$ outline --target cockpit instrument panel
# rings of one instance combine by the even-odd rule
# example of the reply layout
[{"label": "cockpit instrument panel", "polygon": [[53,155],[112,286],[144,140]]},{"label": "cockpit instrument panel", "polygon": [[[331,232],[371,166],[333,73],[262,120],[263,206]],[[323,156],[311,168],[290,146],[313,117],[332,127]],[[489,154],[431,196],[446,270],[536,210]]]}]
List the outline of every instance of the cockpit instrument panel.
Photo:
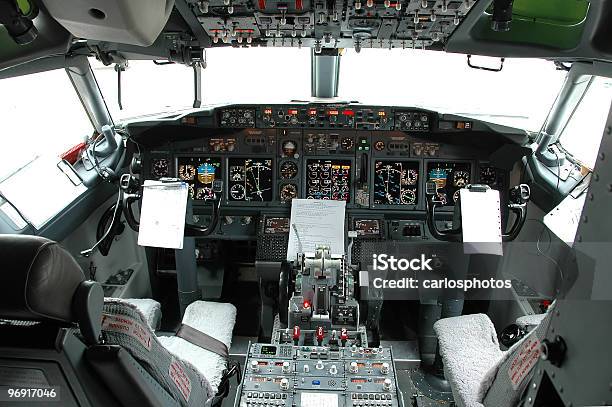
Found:
[{"label": "cockpit instrument panel", "polygon": [[428,181],[434,181],[436,185],[438,199],[444,206],[452,206],[459,200],[459,190],[471,183],[471,164],[467,162],[427,162],[427,177]]},{"label": "cockpit instrument panel", "polygon": [[375,160],[374,177],[374,205],[417,205],[418,201],[419,165],[419,161],[397,161]]},{"label": "cockpit instrument panel", "polygon": [[351,175],[352,164],[350,160],[336,160],[314,159],[308,159],[306,166],[306,198],[311,199],[341,200],[350,201]]},{"label": "cockpit instrument panel", "polygon": [[189,192],[192,199],[197,200],[207,200],[212,199],[213,195],[212,186],[214,180],[221,177],[221,158],[215,157],[177,157],[177,177],[188,184]]},{"label": "cockpit instrument panel", "polygon": [[256,202],[268,202],[273,200],[273,164],[271,159],[231,158],[228,161],[228,200],[233,201]]}]

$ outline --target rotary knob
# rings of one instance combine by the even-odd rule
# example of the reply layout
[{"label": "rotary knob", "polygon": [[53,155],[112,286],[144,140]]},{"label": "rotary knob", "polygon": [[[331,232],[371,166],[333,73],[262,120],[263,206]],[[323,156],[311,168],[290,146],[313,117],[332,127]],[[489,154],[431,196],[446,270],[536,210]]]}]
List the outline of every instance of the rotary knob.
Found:
[{"label": "rotary knob", "polygon": [[332,375],[336,375],[338,373],[338,369],[337,369],[336,365],[332,365],[329,370],[329,373]]},{"label": "rotary knob", "polygon": [[386,363],[386,362],[382,364],[381,369],[381,374],[383,374],[385,375],[389,373],[390,368],[389,363]]},{"label": "rotary knob", "polygon": [[282,372],[285,373],[290,373],[290,363],[288,361],[284,361],[282,367]]},{"label": "rotary knob", "polygon": [[315,367],[317,370],[321,370],[324,369],[324,364],[323,362],[319,360],[316,364]]},{"label": "rotary knob", "polygon": [[289,380],[285,378],[283,378],[280,383],[280,386],[281,390],[288,390],[289,388]]},{"label": "rotary knob", "polygon": [[391,379],[388,379],[388,378],[384,380],[383,385],[383,390],[386,391],[390,391],[392,387],[392,383]]},{"label": "rotary knob", "polygon": [[258,372],[259,370],[259,365],[258,361],[254,360],[252,361],[251,362],[251,370],[254,372]]},{"label": "rotary knob", "polygon": [[350,364],[349,371],[352,373],[358,373],[358,364],[355,362],[351,362]]}]

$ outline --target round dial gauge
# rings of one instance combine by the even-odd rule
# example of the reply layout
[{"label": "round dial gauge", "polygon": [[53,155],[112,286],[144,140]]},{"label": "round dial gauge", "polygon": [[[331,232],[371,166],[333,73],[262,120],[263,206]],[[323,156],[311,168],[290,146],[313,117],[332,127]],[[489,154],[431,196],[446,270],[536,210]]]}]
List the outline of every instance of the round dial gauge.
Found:
[{"label": "round dial gauge", "polygon": [[169,175],[169,163],[167,159],[153,159],[152,162],[151,174],[155,177],[160,178],[160,177],[164,177]]},{"label": "round dial gauge", "polygon": [[194,166],[192,165],[182,165],[180,166],[179,167],[179,178],[184,181],[193,181],[196,174],[196,170]]},{"label": "round dial gauge", "polygon": [[409,189],[407,189],[402,191],[400,199],[401,199],[401,203],[404,204],[412,205],[416,203],[416,195],[414,191]]},{"label": "round dial gauge", "polygon": [[491,167],[482,167],[480,171],[480,182],[487,185],[491,186],[495,184],[496,184],[496,173],[495,168]]},{"label": "round dial gauge", "polygon": [[287,184],[283,186],[282,185],[280,192],[280,200],[285,203],[290,201],[295,198],[297,198],[297,189],[296,185],[292,184]]},{"label": "round dial gauge", "polygon": [[438,192],[437,195],[437,201],[442,205],[446,205],[448,200],[446,194],[442,192]]},{"label": "round dial gauge", "polygon": [[354,144],[354,142],[352,138],[348,137],[344,137],[341,141],[341,146],[343,150],[350,150],[353,148]]},{"label": "round dial gauge", "polygon": [[297,149],[297,143],[291,140],[288,140],[283,142],[281,147],[283,155],[287,157],[293,157],[295,156]]},{"label": "round dial gauge", "polygon": [[460,188],[465,187],[469,182],[469,173],[466,171],[459,170],[461,171],[458,171],[454,172],[453,179],[453,185]]},{"label": "round dial gauge", "polygon": [[298,173],[298,169],[297,164],[291,161],[286,161],[281,164],[280,169],[280,174],[282,179],[293,179]]},{"label": "round dial gauge", "polygon": [[418,174],[416,170],[410,169],[405,172],[405,176],[402,177],[402,184],[407,185],[416,185],[418,178]]},{"label": "round dial gauge", "polygon": [[240,184],[236,184],[231,187],[230,192],[230,196],[235,200],[241,200],[245,198],[246,192],[245,187]]},{"label": "round dial gauge", "polygon": [[197,188],[195,196],[196,201],[197,200],[203,200],[210,199],[212,196],[212,189],[208,187],[204,187],[200,188]]},{"label": "round dial gauge", "polygon": [[244,167],[236,166],[234,166],[230,168],[230,172],[229,176],[231,181],[236,181],[236,182],[245,180],[244,179]]}]

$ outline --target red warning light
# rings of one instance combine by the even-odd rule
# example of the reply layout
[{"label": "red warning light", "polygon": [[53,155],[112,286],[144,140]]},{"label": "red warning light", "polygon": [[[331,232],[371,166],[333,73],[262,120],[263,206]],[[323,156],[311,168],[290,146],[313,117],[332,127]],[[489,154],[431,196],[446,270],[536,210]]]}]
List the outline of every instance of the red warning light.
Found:
[{"label": "red warning light", "polygon": [[345,110],[342,112],[344,116],[354,116],[354,111],[350,110]]},{"label": "red warning light", "polygon": [[271,108],[268,108],[264,109],[264,114],[266,115],[270,115],[272,114],[272,110]]},{"label": "red warning light", "polygon": [[307,300],[306,299],[303,303],[303,307],[305,308],[309,308],[311,307],[311,303]]},{"label": "red warning light", "polygon": [[289,115],[296,115],[298,114],[298,110],[296,109],[289,109],[288,112]]},{"label": "red warning light", "polygon": [[317,114],[317,110],[315,109],[310,109],[309,111],[309,115],[311,115],[312,116]]}]

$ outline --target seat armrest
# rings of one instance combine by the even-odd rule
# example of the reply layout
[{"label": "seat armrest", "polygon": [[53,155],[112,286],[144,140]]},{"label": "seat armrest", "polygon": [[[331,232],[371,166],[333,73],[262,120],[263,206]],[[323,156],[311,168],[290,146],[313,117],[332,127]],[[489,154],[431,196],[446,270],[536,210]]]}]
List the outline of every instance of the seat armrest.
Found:
[{"label": "seat armrest", "polygon": [[543,321],[547,314],[543,313],[541,314],[527,315],[517,318],[515,322],[517,325],[529,331],[537,326]]}]

